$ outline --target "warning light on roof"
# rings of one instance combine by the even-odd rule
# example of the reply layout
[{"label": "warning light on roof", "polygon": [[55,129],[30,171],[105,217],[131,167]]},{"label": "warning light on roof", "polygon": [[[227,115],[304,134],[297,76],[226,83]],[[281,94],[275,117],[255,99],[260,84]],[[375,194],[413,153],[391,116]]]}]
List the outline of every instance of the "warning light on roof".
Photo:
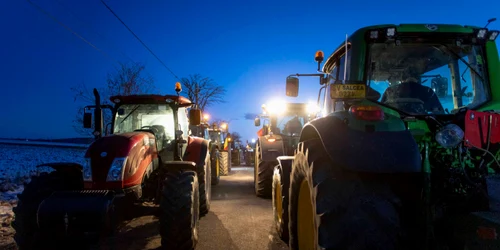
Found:
[{"label": "warning light on roof", "polygon": [[324,53],[320,50],[318,50],[315,55],[315,61],[318,62],[322,62],[324,59]]},{"label": "warning light on roof", "polygon": [[182,91],[181,84],[180,82],[176,82],[175,87],[175,91],[177,92],[181,92]]}]

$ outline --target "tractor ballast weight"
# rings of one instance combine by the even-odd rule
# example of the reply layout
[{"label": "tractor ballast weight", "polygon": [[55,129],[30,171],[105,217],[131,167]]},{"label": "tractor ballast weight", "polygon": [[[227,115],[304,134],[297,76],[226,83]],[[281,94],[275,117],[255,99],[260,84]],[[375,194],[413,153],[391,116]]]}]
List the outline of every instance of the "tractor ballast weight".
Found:
[{"label": "tractor ballast weight", "polygon": [[[43,165],[51,167],[56,171],[35,176],[19,197],[20,203],[14,210],[17,219],[12,224],[16,231],[15,239],[20,249],[54,246],[77,239],[85,239],[89,236],[103,236],[113,232],[120,217],[129,209],[122,207],[153,198],[163,212],[160,217],[160,222],[162,241],[173,247],[184,244],[196,246],[196,228],[181,228],[185,225],[197,226],[197,221],[185,222],[172,224],[170,216],[194,220],[207,213],[210,207],[210,171],[209,142],[202,138],[182,136],[189,126],[186,108],[192,105],[189,100],[181,96],[142,95],[122,96],[114,96],[109,99],[116,105],[101,105],[98,92],[94,89],[96,105],[88,106],[84,110],[94,109],[94,135],[96,139],[85,152],[86,165],[82,166],[74,163],[51,163]],[[102,136],[102,108],[110,109],[113,115],[111,135]],[[200,123],[200,111],[192,108],[189,112],[189,123],[196,126]],[[193,209],[185,209],[169,203],[173,201],[197,206]],[[84,128],[90,128],[92,116],[84,112]]]},{"label": "tractor ballast weight", "polygon": [[315,55],[319,73],[290,75],[286,82],[286,96],[298,96],[299,77],[308,76],[318,77],[321,86],[318,100],[323,116],[305,125],[301,133],[299,145],[293,159],[280,159],[273,181],[273,207],[275,213],[276,229],[282,238],[288,240],[291,249],[348,249],[353,247],[367,249],[500,249],[500,239],[495,235],[500,229],[498,201],[490,191],[497,189],[500,183],[492,181],[499,175],[500,136],[499,132],[500,89],[499,58],[495,40],[500,32],[472,26],[404,24],[371,26],[359,29],[344,41],[327,59],[321,69],[324,55],[320,50]]}]

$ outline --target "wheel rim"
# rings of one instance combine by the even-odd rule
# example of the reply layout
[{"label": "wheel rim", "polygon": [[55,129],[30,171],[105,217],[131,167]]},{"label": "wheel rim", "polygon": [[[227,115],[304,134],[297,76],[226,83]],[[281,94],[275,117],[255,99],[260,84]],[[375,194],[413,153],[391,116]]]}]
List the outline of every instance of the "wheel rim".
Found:
[{"label": "wheel rim", "polygon": [[281,223],[282,219],[282,195],[281,184],[277,184],[275,188],[275,200],[276,204],[275,204],[277,216],[278,222]]},{"label": "wheel rim", "polygon": [[313,205],[311,201],[311,197],[310,193],[309,184],[307,180],[303,180],[300,186],[298,201],[297,218],[297,224],[298,241],[299,249],[304,250],[312,250],[316,249],[315,242],[316,233],[316,229],[314,225],[314,217]]},{"label": "wheel rim", "polygon": [[217,156],[216,163],[216,177],[219,177],[220,176],[219,169],[219,160]]}]

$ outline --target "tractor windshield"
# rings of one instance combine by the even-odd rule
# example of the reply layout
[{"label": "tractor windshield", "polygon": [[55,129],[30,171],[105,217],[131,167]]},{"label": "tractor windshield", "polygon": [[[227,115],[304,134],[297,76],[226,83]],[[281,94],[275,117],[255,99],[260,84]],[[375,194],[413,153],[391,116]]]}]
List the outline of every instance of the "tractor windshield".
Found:
[{"label": "tractor windshield", "polygon": [[211,141],[217,144],[223,143],[223,141],[222,132],[219,130],[210,130],[209,132],[209,136]]},{"label": "tractor windshield", "polygon": [[282,116],[278,117],[277,122],[277,128],[280,134],[288,135],[293,136],[299,136],[302,129],[302,128],[307,121],[308,123],[308,116],[303,114],[297,113],[299,114],[289,114],[286,116]]},{"label": "tractor windshield", "polygon": [[172,108],[166,104],[123,104],[118,108],[118,112],[116,112],[114,126],[114,133],[121,133],[132,132],[138,129],[142,129],[150,127],[162,128],[167,138],[174,138],[174,117]]},{"label": "tractor windshield", "polygon": [[484,51],[480,45],[434,44],[403,43],[399,45],[379,43],[369,45],[369,66],[367,78],[369,86],[377,91],[382,95],[378,101],[394,108],[414,115],[433,114],[446,114],[463,107],[475,107],[488,101],[489,95],[489,87],[485,71]]}]

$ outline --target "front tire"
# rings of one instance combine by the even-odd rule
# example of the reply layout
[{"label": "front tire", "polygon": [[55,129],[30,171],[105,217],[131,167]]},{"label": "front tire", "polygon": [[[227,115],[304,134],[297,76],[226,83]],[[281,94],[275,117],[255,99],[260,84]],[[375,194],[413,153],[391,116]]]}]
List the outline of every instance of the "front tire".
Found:
[{"label": "front tire", "polygon": [[230,171],[229,152],[227,151],[223,151],[219,152],[220,159],[219,157],[220,174],[223,176],[227,176],[228,175]]},{"label": "front tire", "polygon": [[199,215],[199,185],[197,176],[194,171],[187,171],[175,173],[167,173],[163,182],[163,186],[160,204],[161,215],[160,216],[160,228],[161,244],[163,249],[172,249],[187,250],[194,249],[198,241]]},{"label": "front tire", "polygon": [[387,250],[398,249],[398,238],[401,230],[399,215],[396,209],[397,199],[387,184],[378,182],[361,180],[351,173],[346,172],[335,166],[326,153],[319,139],[313,139],[300,144],[293,164],[290,191],[290,202],[289,206],[290,218],[290,238],[289,242],[291,250],[300,249],[318,249],[322,248],[331,249],[382,249]]},{"label": "front tire", "polygon": [[203,166],[199,166],[198,171],[199,192],[200,196],[199,200],[200,208],[200,216],[204,216],[205,215],[209,212],[210,208],[211,192],[211,163],[210,159],[207,154],[207,156]]},{"label": "front tire", "polygon": [[213,149],[211,155],[211,185],[218,185],[218,184],[220,180],[220,164],[219,160],[218,151],[215,149]]},{"label": "front tire", "polygon": [[276,161],[263,161],[260,152],[260,147],[257,143],[255,154],[254,180],[255,192],[258,197],[267,198],[272,198],[272,184],[274,167],[279,163]]}]

